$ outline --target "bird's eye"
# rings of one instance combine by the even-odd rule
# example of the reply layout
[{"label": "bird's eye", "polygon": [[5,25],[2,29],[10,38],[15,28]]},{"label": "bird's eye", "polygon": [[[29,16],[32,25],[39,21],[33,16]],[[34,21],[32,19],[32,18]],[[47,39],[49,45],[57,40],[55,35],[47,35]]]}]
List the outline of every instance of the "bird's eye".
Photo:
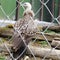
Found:
[{"label": "bird's eye", "polygon": [[24,5],[26,5],[25,3]]}]

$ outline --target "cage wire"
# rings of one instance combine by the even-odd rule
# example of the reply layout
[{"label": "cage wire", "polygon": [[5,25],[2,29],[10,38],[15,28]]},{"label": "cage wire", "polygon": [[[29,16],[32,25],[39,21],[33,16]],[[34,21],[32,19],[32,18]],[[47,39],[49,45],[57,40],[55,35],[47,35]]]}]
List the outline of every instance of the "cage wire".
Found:
[{"label": "cage wire", "polygon": [[[44,60],[45,60],[47,56],[51,53],[53,52],[51,51],[55,51],[56,54],[59,60],[60,60],[60,55],[57,54],[55,50],[59,45],[59,44],[54,48],[52,48],[50,43],[47,38],[46,39],[45,33],[51,25],[54,21],[57,21],[57,25],[58,23],[60,26],[60,23],[58,19],[60,18],[60,15],[57,16],[59,17],[54,17],[54,16],[47,5],[47,3],[48,5],[50,0],[48,0],[45,2],[42,1],[44,0],[40,0],[38,1],[42,4],[41,5],[37,11],[35,13],[35,17],[39,12],[40,14],[41,9],[44,7],[45,7],[51,16],[52,20],[53,19],[50,23],[52,23],[49,25],[48,26],[42,33],[38,28],[37,28],[40,32],[38,33],[42,34],[42,35],[45,39],[45,40],[49,46],[50,47],[50,51],[45,53],[45,56],[41,59]],[[27,48],[28,48],[34,59],[35,60],[37,60],[36,56],[34,54],[28,45],[26,44],[24,39],[21,34],[18,30],[14,28],[20,36],[22,39],[26,47],[22,53],[16,58],[14,58],[13,53],[12,54],[8,47],[6,43],[4,43],[5,48],[6,48],[9,53],[11,58],[14,60],[18,60],[25,51]],[[0,8],[2,12],[6,18],[7,20],[11,20],[10,16],[13,14],[18,7],[17,5],[16,8],[9,14],[11,15],[7,15],[5,11],[4,10],[4,9],[0,3]],[[20,7],[21,5],[24,11],[24,8],[22,4],[23,4],[24,0],[20,1],[16,0],[20,5]],[[32,0],[32,5],[34,9],[35,5],[34,7],[34,1],[36,0]],[[33,42],[32,44],[36,41],[37,37]],[[0,40],[1,43],[3,41],[1,40]],[[12,38],[10,40],[14,37],[12,35]],[[43,19],[42,17],[41,21]],[[1,23],[0,25],[2,25]],[[42,5],[43,5],[43,6],[42,7]],[[32,19],[32,18],[31,17],[31,19]],[[4,22],[5,22],[5,21],[4,20]]]}]

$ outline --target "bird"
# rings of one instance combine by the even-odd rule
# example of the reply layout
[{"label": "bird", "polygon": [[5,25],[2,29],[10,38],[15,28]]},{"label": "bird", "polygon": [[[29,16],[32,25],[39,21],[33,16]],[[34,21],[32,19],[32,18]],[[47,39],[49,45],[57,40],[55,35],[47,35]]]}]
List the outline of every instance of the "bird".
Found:
[{"label": "bird", "polygon": [[[19,49],[20,54],[26,47],[21,37],[22,36],[24,39],[27,46],[31,40],[31,36],[32,38],[36,33],[37,31],[38,33],[37,26],[34,22],[33,19],[34,21],[34,12],[33,12],[31,4],[29,2],[25,2],[24,4],[23,2],[23,5],[25,9],[23,13],[23,17],[21,18],[17,21],[16,22],[14,25],[14,29],[15,27],[14,32],[13,43],[12,41],[13,46],[12,48],[16,53]],[[20,32],[20,34],[17,32],[16,31],[16,30]],[[21,33],[21,36],[20,35]]]}]

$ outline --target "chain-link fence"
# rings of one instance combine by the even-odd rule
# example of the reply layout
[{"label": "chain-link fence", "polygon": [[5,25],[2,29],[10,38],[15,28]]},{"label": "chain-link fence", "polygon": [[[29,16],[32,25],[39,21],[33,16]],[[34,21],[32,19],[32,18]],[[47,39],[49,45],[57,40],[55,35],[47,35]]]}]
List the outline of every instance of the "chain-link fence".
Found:
[{"label": "chain-link fence", "polygon": [[[54,13],[53,7],[52,10],[51,12],[51,8],[49,9],[48,5],[50,1],[51,0],[45,0],[47,1],[41,0],[37,1],[39,2],[37,5],[35,1],[36,0],[31,0],[31,2],[33,9],[35,13],[35,18],[36,16],[35,20],[37,18],[41,20],[42,20],[46,19],[45,20],[47,19],[45,18],[50,19],[50,24],[42,31],[39,30],[42,28],[38,29],[40,28],[36,28],[41,32],[39,32],[40,36],[38,37],[41,37],[41,40],[39,40],[36,38],[38,35],[33,39],[35,40],[32,40],[31,44],[29,44],[34,46],[34,48],[29,46],[29,45],[26,44],[24,39],[20,33],[20,31],[19,31],[14,28],[20,36],[24,43],[26,47],[21,54],[16,57],[14,57],[14,55],[10,50],[8,46],[5,42],[3,43],[5,48],[6,48],[9,54],[9,58],[10,56],[11,58],[5,60],[13,60],[11,59],[15,60],[19,60],[17,59],[21,58],[22,54],[26,51],[27,48],[30,52],[31,53],[27,55],[30,57],[31,57],[31,60],[40,60],[40,59],[37,58],[37,56],[41,57],[41,60],[43,60],[45,60],[47,57],[47,60],[51,59],[52,60],[53,59],[60,60],[60,50],[59,50],[55,48],[60,47],[60,42],[59,44],[60,41],[57,42],[59,43],[55,45],[57,46],[53,47],[51,45],[51,41],[53,41],[56,37],[58,41],[60,38],[60,35],[56,34],[55,36],[55,32],[53,35],[51,39],[51,34],[46,34],[47,31],[49,31],[49,29],[53,23],[54,22],[56,21],[58,26],[59,24],[60,26],[59,18],[60,20],[60,14],[59,16],[60,10],[57,11],[59,11],[56,17],[55,18],[53,11]],[[7,15],[4,9],[6,7],[3,8],[1,4],[0,5],[0,9],[2,12],[4,16],[3,15],[3,19],[5,19],[3,22],[4,24],[5,20],[16,20],[22,17],[20,16],[19,18],[19,11],[23,11],[22,12],[25,10],[22,4],[23,4],[24,0],[21,1],[17,0],[16,0],[17,4],[17,6],[12,10],[13,11],[8,14],[10,15]],[[45,8],[47,12],[46,12],[45,16],[48,12],[48,14],[46,18],[44,16],[44,11],[45,13],[44,9]],[[38,7],[39,8],[35,10],[35,6],[36,8],[38,5],[39,4],[41,5]],[[12,41],[13,36],[9,39],[9,43],[11,39]],[[42,45],[41,44],[45,45],[43,46],[45,47],[41,47]],[[0,42],[2,42],[2,39],[0,39]],[[41,43],[42,39],[44,39],[43,43],[42,41]],[[54,7],[52,3],[51,2],[52,6]],[[16,53],[15,55],[19,53],[20,52]],[[37,47],[35,46],[37,43]],[[30,54],[33,56],[29,56]],[[18,7],[21,6],[23,7]],[[0,26],[2,25],[1,23]],[[16,15],[15,13],[16,11]],[[50,18],[49,16],[50,14]],[[54,27],[53,25],[52,27]],[[57,37],[58,35],[58,39]],[[24,56],[23,59],[24,60]]]}]

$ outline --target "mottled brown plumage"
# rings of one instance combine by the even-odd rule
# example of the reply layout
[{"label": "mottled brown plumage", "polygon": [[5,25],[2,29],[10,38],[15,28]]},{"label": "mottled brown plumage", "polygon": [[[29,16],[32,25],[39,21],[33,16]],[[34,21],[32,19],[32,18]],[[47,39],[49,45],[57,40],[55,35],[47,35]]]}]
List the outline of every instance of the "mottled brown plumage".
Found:
[{"label": "mottled brown plumage", "polygon": [[[22,18],[15,23],[14,27],[16,30],[15,29],[14,32],[13,45],[13,49],[16,51],[22,47],[22,48],[26,46],[25,45],[21,37],[22,36],[24,39],[26,44],[29,45],[27,44],[31,41],[31,37],[35,35],[38,30],[37,29],[37,25],[32,21],[34,20],[33,17],[34,14],[32,10],[30,9],[29,11],[28,7],[24,12],[23,14],[23,18]],[[21,36],[19,35],[20,34],[15,31],[17,30],[18,31],[21,33]]]}]

